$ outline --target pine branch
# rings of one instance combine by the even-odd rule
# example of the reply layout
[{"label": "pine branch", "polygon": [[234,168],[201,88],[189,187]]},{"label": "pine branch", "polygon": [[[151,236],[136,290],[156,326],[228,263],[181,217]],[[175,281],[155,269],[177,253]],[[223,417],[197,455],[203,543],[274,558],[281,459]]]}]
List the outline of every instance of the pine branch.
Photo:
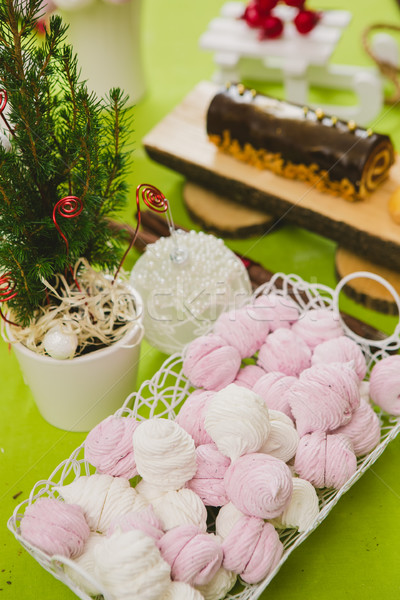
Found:
[{"label": "pine branch", "polygon": [[26,278],[24,270],[19,262],[15,256],[14,251],[13,253],[12,247],[8,246],[8,250],[12,259],[12,260],[16,266],[20,277],[23,281],[24,287],[27,293],[29,294],[29,287],[28,282]]},{"label": "pine branch", "polygon": [[127,133],[129,128],[130,122],[128,111],[125,107],[126,99],[120,89],[116,88],[110,91],[110,106],[106,118],[110,144],[110,149],[106,151],[106,156],[105,163],[108,173],[108,177],[106,186],[102,193],[103,201],[101,207],[99,207],[99,213],[103,211],[108,212],[112,211],[118,204],[120,195],[126,193],[125,185],[123,181],[127,174],[128,166],[128,154],[123,148],[126,144]]},{"label": "pine branch", "polygon": [[18,17],[16,13],[13,0],[5,0],[5,2],[10,29],[13,39],[14,44],[13,45],[14,50],[15,62],[19,78],[22,82],[25,78],[24,68],[22,56],[21,40],[18,23],[19,21]]},{"label": "pine branch", "polygon": [[112,166],[104,194],[104,200],[108,198],[110,191],[111,186],[116,176],[117,172],[117,157],[119,156],[120,148],[120,142],[119,119],[119,107],[120,95],[118,90],[113,90],[110,95],[110,97],[113,103],[112,108],[113,115],[114,119],[114,157],[112,162]]},{"label": "pine branch", "polygon": [[66,78],[71,96],[72,104],[72,127],[75,131],[76,128],[78,110],[77,105],[75,83],[77,75],[76,70],[76,64],[73,60],[71,49],[68,47],[64,48],[63,64],[65,76]]}]

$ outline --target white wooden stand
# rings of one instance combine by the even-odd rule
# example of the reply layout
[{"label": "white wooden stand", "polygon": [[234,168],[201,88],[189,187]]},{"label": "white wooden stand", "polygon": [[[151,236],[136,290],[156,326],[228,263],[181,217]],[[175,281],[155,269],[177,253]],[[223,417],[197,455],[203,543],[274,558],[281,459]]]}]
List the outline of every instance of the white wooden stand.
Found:
[{"label": "white wooden stand", "polygon": [[[207,30],[200,38],[200,48],[214,52],[214,60],[217,68],[213,78],[216,83],[224,84],[228,81],[236,82],[248,79],[267,82],[272,81],[284,83],[285,97],[288,101],[313,106],[308,100],[309,87],[315,85],[328,88],[350,90],[354,92],[358,99],[358,104],[350,106],[317,105],[326,112],[346,120],[352,119],[361,125],[366,125],[381,111],[383,104],[383,86],[381,77],[377,69],[346,65],[330,65],[329,61],[344,29],[351,20],[351,13],[343,10],[324,11],[318,25],[307,35],[299,35],[292,22],[297,9],[284,5],[278,5],[274,13],[285,22],[284,32],[281,38],[259,41],[258,30],[252,29],[239,17],[243,14],[245,4],[241,2],[227,2],[222,8],[221,15],[211,21]],[[386,35],[386,41],[379,40],[380,46],[380,54],[392,56],[394,40]]]}]

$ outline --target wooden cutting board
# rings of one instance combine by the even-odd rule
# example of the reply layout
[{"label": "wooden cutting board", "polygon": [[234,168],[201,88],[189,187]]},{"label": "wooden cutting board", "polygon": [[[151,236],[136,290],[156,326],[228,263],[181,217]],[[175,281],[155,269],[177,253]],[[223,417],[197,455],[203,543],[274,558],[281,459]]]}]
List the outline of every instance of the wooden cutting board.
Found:
[{"label": "wooden cutting board", "polygon": [[389,178],[368,199],[358,202],[349,202],[343,199],[316,191],[309,183],[286,179],[266,170],[260,170],[221,152],[208,140],[206,133],[206,114],[210,101],[219,88],[213,82],[200,82],[183,101],[145,136],[143,143],[148,155],[156,161],[183,174],[190,180],[244,206],[254,208],[272,215],[276,220],[290,222],[325,236],[340,243],[344,247],[387,267],[400,270],[400,225],[395,224],[390,217],[387,206],[390,196],[400,185],[400,161],[399,156],[391,169]]}]

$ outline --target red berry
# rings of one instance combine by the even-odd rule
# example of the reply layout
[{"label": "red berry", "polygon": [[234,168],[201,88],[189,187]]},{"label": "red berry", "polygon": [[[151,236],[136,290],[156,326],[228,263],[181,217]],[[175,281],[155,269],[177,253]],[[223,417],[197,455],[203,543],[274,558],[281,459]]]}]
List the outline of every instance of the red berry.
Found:
[{"label": "red berry", "polygon": [[43,20],[38,20],[36,23],[35,27],[38,34],[40,35],[44,35],[46,32],[46,22]]},{"label": "red berry", "polygon": [[304,10],[299,12],[296,16],[294,20],[295,27],[300,34],[307,34],[315,27],[319,20],[320,16],[318,12],[308,10]]},{"label": "red berry", "polygon": [[284,0],[285,4],[286,4],[289,6],[290,6],[301,9],[303,8],[306,0]]},{"label": "red berry", "polygon": [[250,2],[246,7],[244,13],[242,17],[246,22],[248,26],[252,28],[256,28],[261,26],[262,19],[262,15],[254,2]]},{"label": "red berry", "polygon": [[267,15],[262,21],[260,38],[261,40],[266,39],[271,39],[278,38],[282,34],[283,28],[283,24],[282,20],[277,17],[272,15]]},{"label": "red berry", "polygon": [[256,4],[257,4],[261,12],[266,16],[268,12],[272,10],[277,4],[279,0],[256,0]]}]

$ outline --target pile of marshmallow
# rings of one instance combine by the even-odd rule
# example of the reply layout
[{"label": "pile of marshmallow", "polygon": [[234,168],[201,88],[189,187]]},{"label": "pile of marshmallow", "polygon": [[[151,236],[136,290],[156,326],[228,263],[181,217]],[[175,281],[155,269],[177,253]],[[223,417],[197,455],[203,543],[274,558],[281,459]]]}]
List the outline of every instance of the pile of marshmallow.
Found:
[{"label": "pile of marshmallow", "polygon": [[[372,370],[370,380],[366,381],[367,363],[359,345],[345,335],[340,321],[333,311],[327,308],[312,308],[301,314],[299,307],[291,298],[272,293],[260,296],[252,304],[241,309],[222,314],[218,319],[211,334],[197,338],[187,347],[184,358],[183,371],[193,384],[212,395],[232,384],[253,392],[263,399],[275,419],[277,410],[281,420],[286,416],[287,432],[293,426],[300,440],[293,453],[291,464],[295,474],[308,481],[316,488],[341,488],[357,469],[357,457],[366,455],[376,447],[380,440],[380,421],[370,402],[392,415],[400,415],[399,355],[380,360]],[[192,411],[197,409],[196,422],[201,423],[203,409],[189,398]],[[237,414],[237,428],[246,417],[242,412]],[[290,444],[288,433],[285,442]],[[282,431],[280,443],[284,444]],[[288,457],[277,455],[286,461]]]},{"label": "pile of marshmallow", "polygon": [[238,576],[246,583],[256,583],[266,578],[278,566],[284,549],[278,532],[291,527],[303,532],[318,524],[319,502],[316,488],[339,488],[357,471],[357,457],[369,453],[380,441],[380,422],[368,399],[391,414],[400,415],[400,355],[383,359],[373,367],[369,382],[364,381],[368,367],[358,345],[343,335],[342,327],[329,309],[311,309],[301,317],[297,305],[289,299],[272,294],[258,298],[251,306],[219,316],[212,333],[194,340],[184,354],[183,372],[197,389],[187,398],[175,421],[157,418],[139,421],[132,417],[111,416],[94,428],[85,440],[85,459],[96,468],[96,474],[77,478],[73,483],[52,488],[61,498],[40,498],[26,508],[20,531],[26,541],[50,555],[67,556],[78,568],[64,566],[69,577],[90,595],[105,593],[111,600],[220,600],[232,589]]}]

